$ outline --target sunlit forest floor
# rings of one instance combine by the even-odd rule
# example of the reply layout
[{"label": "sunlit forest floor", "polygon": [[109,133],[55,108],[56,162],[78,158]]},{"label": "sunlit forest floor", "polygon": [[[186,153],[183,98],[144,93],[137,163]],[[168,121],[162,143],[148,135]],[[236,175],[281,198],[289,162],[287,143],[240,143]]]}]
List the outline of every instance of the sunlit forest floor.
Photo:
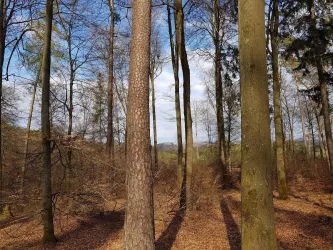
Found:
[{"label": "sunlit forest floor", "polygon": [[[197,196],[196,207],[194,211],[184,213],[176,211],[178,200],[178,193],[166,187],[156,188],[155,193],[155,208],[156,250],[181,249],[197,250],[208,249],[228,249],[235,250],[240,249],[240,235],[241,197],[238,183],[235,189],[221,192],[214,185],[213,179],[202,184],[210,187],[211,191]],[[109,204],[104,211],[79,216],[57,213],[55,220],[56,235],[59,241],[56,245],[41,246],[39,242],[42,234],[42,226],[39,219],[27,218],[16,218],[10,223],[0,224],[0,235],[1,249],[123,249],[124,199],[119,199]],[[274,192],[274,201],[278,243],[279,249],[333,249],[333,194],[329,192],[302,192],[295,189],[292,193],[289,200],[284,201],[276,199],[278,194]]]},{"label": "sunlit forest floor", "polygon": [[[103,155],[104,146],[83,141],[76,141],[72,148],[74,157],[73,162],[74,174],[71,178],[71,186],[63,180],[64,171],[63,162],[65,162],[68,146],[60,140],[56,142],[60,148],[53,153],[53,186],[55,210],[54,224],[58,244],[44,246],[39,243],[43,233],[40,214],[41,202],[39,165],[40,137],[38,132],[33,133],[31,141],[31,154],[29,159],[32,163],[27,170],[25,192],[26,198],[22,200],[18,194],[20,170],[22,165],[23,140],[25,135],[24,131],[8,126],[5,141],[5,178],[4,200],[11,208],[11,214],[6,217],[0,216],[0,249],[66,249],[70,250],[83,249],[123,249],[125,192],[125,160],[122,148],[117,149],[116,168],[110,177],[106,174],[109,170],[108,161]],[[199,158],[195,159],[193,178],[193,195],[195,199],[195,210],[184,213],[178,211],[180,183],[177,179],[177,154],[172,151],[161,151],[159,155],[159,167],[155,172],[155,183],[154,187],[156,246],[157,250],[177,249],[182,250],[199,250],[240,249],[240,229],[241,204],[239,163],[240,159],[239,145],[235,145],[233,149],[232,175],[233,189],[222,191],[219,187],[219,169],[215,161],[214,150],[207,148],[201,149]],[[274,190],[274,202],[278,243],[279,249],[312,249],[325,250],[333,249],[333,185],[327,169],[326,161],[305,161],[301,150],[293,157],[287,158],[287,173],[290,195],[288,201],[278,200],[278,193]],[[274,172],[274,180],[278,179]]]}]

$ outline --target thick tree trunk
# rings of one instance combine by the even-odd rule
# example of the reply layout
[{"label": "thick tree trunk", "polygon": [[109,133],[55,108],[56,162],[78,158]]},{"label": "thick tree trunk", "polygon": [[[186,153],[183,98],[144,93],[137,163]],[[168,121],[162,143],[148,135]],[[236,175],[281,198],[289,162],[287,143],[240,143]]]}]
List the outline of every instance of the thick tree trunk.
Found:
[{"label": "thick tree trunk", "polygon": [[275,142],[276,146],[275,148],[276,162],[278,178],[278,184],[279,198],[284,200],[288,198],[288,191],[286,177],[285,163],[284,148],[282,128],[281,103],[279,74],[278,49],[278,35],[279,19],[278,0],[274,0],[273,5],[273,17],[274,25],[271,37],[272,54],[273,74],[273,91],[274,113],[275,135]]},{"label": "thick tree trunk", "polygon": [[242,102],[241,114],[242,122],[241,126],[242,134],[241,146],[242,168],[241,178],[242,186],[242,216],[241,220],[242,230],[242,250],[248,250],[277,249],[272,191],[272,159],[268,92],[266,54],[265,27],[265,2],[261,0],[241,0],[238,2],[239,18],[240,65],[241,83],[241,104]]},{"label": "thick tree trunk", "polygon": [[35,81],[31,99],[30,109],[29,112],[27,124],[27,130],[25,146],[24,155],[24,163],[22,166],[21,171],[22,177],[21,175],[20,192],[22,195],[24,191],[25,178],[25,175],[28,162],[27,161],[28,157],[29,143],[30,137],[30,133],[32,118],[35,101],[36,93],[39,80],[40,82],[41,64],[38,68],[36,76],[36,81]]},{"label": "thick tree trunk", "polygon": [[213,26],[214,34],[213,38],[215,49],[214,61],[215,71],[215,77],[216,99],[216,108],[217,122],[218,140],[219,162],[221,170],[222,188],[228,188],[230,185],[230,179],[228,171],[226,166],[228,165],[227,152],[224,125],[223,102],[223,92],[221,70],[222,70],[221,65],[220,37],[220,19],[219,2],[218,0],[214,0],[214,28]]},{"label": "thick tree trunk", "polygon": [[182,186],[186,188],[186,209],[192,210],[193,206],[192,191],[191,192],[192,182],[193,153],[193,135],[192,126],[191,107],[190,94],[191,96],[190,79],[190,70],[186,50],[185,43],[184,20],[184,16],[182,2],[181,0],[174,0],[174,6],[176,13],[176,38],[178,51],[180,58],[182,68],[183,76],[183,89],[184,87],[183,95],[184,107],[185,129],[186,147],[185,158],[185,162],[186,174],[184,173],[184,177]]},{"label": "thick tree trunk", "polygon": [[129,82],[128,105],[127,128],[128,137],[127,160],[127,199],[125,223],[124,249],[127,250],[154,250],[154,228],[153,193],[153,179],[151,163],[149,117],[149,84],[150,50],[151,14],[151,1],[143,0],[133,1],[132,32],[132,36],[130,58],[130,71]]},{"label": "thick tree trunk", "polygon": [[53,0],[47,0],[46,5],[46,25],[45,32],[43,53],[42,74],[42,109],[41,113],[42,133],[43,164],[41,174],[42,179],[43,201],[43,207],[42,212],[43,224],[44,228],[42,242],[44,243],[51,242],[55,242],[56,240],[54,233],[53,217],[52,204],[52,200],[51,161],[51,143],[50,120],[49,110],[50,104],[50,77],[51,55],[51,38],[52,30],[53,8]]},{"label": "thick tree trunk", "polygon": [[114,167],[114,146],[113,125],[113,85],[114,77],[113,73],[114,59],[114,35],[115,17],[114,0],[109,0],[109,4],[111,17],[110,22],[110,28],[109,49],[109,56],[108,89],[108,118],[107,139],[107,150],[110,157],[110,161],[111,167]]},{"label": "thick tree trunk", "polygon": [[[175,107],[176,115],[177,137],[177,169],[178,183],[181,184],[182,182],[183,172],[186,171],[184,167],[183,160],[183,148],[182,137],[181,114],[180,100],[179,87],[179,60],[178,49],[177,44],[174,43],[171,17],[170,4],[169,0],[167,1],[168,23],[168,30],[170,43],[171,53],[171,57],[173,69],[175,84]],[[179,205],[182,207],[183,204]]]}]

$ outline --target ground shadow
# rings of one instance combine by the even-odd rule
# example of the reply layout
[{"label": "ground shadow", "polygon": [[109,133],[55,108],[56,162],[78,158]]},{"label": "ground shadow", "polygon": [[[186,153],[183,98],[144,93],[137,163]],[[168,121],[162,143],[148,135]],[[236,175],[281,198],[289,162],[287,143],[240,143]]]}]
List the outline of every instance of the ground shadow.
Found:
[{"label": "ground shadow", "polygon": [[64,234],[57,238],[58,242],[55,244],[42,246],[39,241],[31,242],[26,244],[22,244],[17,248],[14,247],[10,249],[22,249],[23,246],[24,249],[37,248],[39,247],[45,249],[78,249],[76,250],[85,249],[95,249],[104,245],[108,241],[112,234],[119,232],[123,228],[124,222],[124,211],[118,211],[116,212],[111,212],[104,214],[100,214],[92,216],[89,219],[80,221],[80,225],[76,228],[71,231]]},{"label": "ground shadow", "polygon": [[165,229],[155,243],[156,250],[170,250],[172,247],[176,239],[178,233],[181,227],[181,225],[184,219],[185,214],[185,210],[181,210],[176,213],[166,229]]},{"label": "ground shadow", "polygon": [[229,242],[230,248],[230,250],[240,250],[241,248],[241,236],[240,231],[237,224],[232,216],[232,215],[226,202],[224,197],[222,197],[220,205],[221,210],[227,230],[227,234]]},{"label": "ground shadow", "polygon": [[[314,210],[310,213],[306,213],[305,211],[295,211],[286,209],[283,207],[279,207],[275,206],[274,208],[276,221],[278,228],[278,233],[280,233],[285,229],[292,230],[294,231],[287,236],[279,236],[278,238],[279,248],[284,249],[307,249],[305,248],[312,249],[310,247],[314,239],[315,239],[324,244],[315,248],[318,249],[329,249],[326,247],[333,245],[332,233],[333,229],[333,216],[328,216],[318,210],[314,206]],[[221,202],[221,209],[225,219],[228,218],[229,207],[233,212],[234,210],[241,211],[241,202],[232,198],[233,197],[227,196],[227,205],[225,200]],[[233,241],[229,238],[229,228],[232,228],[233,223],[231,219],[231,226],[228,226],[228,220],[225,222],[228,229],[228,235],[231,249],[241,249],[231,247]],[[226,210],[222,207],[228,208]],[[290,241],[292,237],[294,239],[291,241]],[[224,209],[227,212],[223,212]],[[230,211],[229,214],[231,218]]]}]

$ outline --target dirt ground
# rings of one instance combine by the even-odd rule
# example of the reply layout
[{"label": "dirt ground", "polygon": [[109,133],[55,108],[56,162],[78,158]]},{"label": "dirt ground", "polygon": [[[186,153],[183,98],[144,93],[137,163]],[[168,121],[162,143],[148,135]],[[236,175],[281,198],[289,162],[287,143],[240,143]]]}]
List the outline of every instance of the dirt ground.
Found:
[{"label": "dirt ground", "polygon": [[[196,210],[185,214],[170,212],[175,207],[177,202],[175,198],[157,193],[155,195],[155,202],[156,250],[178,249],[185,250],[206,250],[227,249],[235,250],[240,249],[240,210],[241,206],[239,190],[230,190],[220,194],[216,193],[199,199]],[[55,225],[56,235],[59,241],[56,245],[41,246],[39,242],[42,232],[42,226],[38,218],[21,218],[9,224],[0,224],[0,249],[7,249],[107,249],[123,249],[123,227],[124,215],[122,201],[119,201],[115,210],[88,216],[73,217],[69,216],[55,217]],[[278,243],[279,249],[333,249],[333,195],[320,193],[299,193],[292,196],[286,201],[274,200]]]}]

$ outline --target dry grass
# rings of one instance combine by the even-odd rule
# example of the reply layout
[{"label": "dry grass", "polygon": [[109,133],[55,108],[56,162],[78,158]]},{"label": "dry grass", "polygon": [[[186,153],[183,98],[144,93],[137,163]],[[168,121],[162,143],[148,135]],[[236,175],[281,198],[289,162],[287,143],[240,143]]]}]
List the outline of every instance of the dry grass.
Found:
[{"label": "dry grass", "polygon": [[[78,140],[73,147],[75,151],[75,166],[69,190],[63,187],[67,185],[62,179],[64,169],[59,159],[62,154],[66,155],[66,146],[60,147],[60,153],[55,151],[53,172],[56,208],[55,213],[55,232],[59,242],[54,245],[41,245],[42,227],[40,219],[40,202],[38,169],[39,163],[37,158],[29,167],[26,199],[21,200],[17,194],[17,177],[22,159],[19,153],[6,155],[6,176],[9,180],[6,184],[6,203],[11,204],[13,216],[5,220],[0,218],[0,249],[88,249],[123,249],[123,232],[125,197],[124,174],[124,158],[117,159],[117,169],[110,170],[101,147]],[[196,207],[194,211],[184,213],[177,211],[179,195],[175,165],[177,159],[171,154],[162,154],[160,161],[160,168],[155,174],[155,208],[156,250],[181,250],[224,249],[239,250],[241,245],[240,225],[241,211],[240,190],[240,171],[235,169],[232,177],[236,189],[220,192],[219,185],[218,170],[214,161],[208,161],[204,158],[195,162],[193,193],[196,198]],[[288,180],[291,195],[289,200],[283,201],[274,198],[275,213],[279,249],[333,249],[333,198],[331,181],[327,176],[325,165],[300,165],[288,162]],[[8,142],[20,152],[19,142],[24,133],[15,131],[17,139]],[[38,135],[32,145],[32,152],[38,152]],[[274,197],[278,197],[278,193],[274,192]]]}]

